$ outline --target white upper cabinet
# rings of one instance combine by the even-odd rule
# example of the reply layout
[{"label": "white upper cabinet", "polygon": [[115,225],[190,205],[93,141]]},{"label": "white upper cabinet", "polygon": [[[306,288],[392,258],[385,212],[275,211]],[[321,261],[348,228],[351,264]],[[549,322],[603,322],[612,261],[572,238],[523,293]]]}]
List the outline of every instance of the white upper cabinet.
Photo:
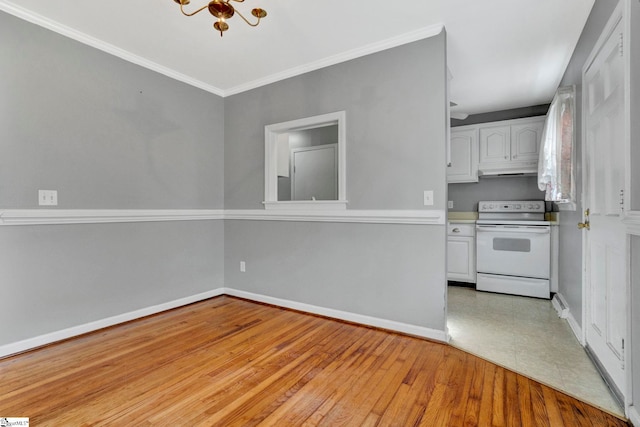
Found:
[{"label": "white upper cabinet", "polygon": [[538,162],[541,139],[544,125],[544,117],[543,119],[534,122],[518,124],[511,126],[511,139],[512,143],[511,148],[511,157],[513,161],[533,161]]},{"label": "white upper cabinet", "polygon": [[480,129],[480,154],[479,158],[481,164],[502,163],[509,160],[511,147],[510,143],[511,137],[511,130],[509,126],[482,126]]},{"label": "white upper cabinet", "polygon": [[536,117],[498,122],[479,125],[479,169],[481,174],[486,175],[524,173],[537,173],[538,158],[545,116]]},{"label": "white upper cabinet", "polygon": [[448,183],[473,182],[478,182],[478,131],[477,127],[465,127],[463,128],[455,128],[451,129],[450,143],[451,155],[451,163],[447,170]]}]

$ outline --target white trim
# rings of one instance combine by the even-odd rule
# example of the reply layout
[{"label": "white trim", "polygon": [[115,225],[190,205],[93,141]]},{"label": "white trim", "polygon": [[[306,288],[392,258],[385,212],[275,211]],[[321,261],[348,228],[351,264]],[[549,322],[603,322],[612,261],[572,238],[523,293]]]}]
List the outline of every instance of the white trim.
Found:
[{"label": "white trim", "polygon": [[14,209],[0,210],[0,226],[83,224],[141,222],[208,220],[247,220],[315,222],[354,223],[400,224],[435,225],[446,225],[446,212],[442,210],[336,210],[325,209],[319,210],[316,204],[313,209],[307,206],[303,209],[283,210],[264,210],[260,209],[252,210],[159,210],[128,210],[108,209],[100,210],[68,209],[64,210],[48,209]]},{"label": "white trim", "polygon": [[110,54],[132,63],[159,73],[171,78],[220,96],[224,98],[225,94],[223,90],[201,81],[154,62],[84,33],[40,15],[26,9],[4,0],[0,0],[0,10],[32,23],[50,30],[79,42]]},{"label": "white trim", "polygon": [[[585,340],[582,331],[582,329],[573,316],[569,306],[564,297],[561,293],[556,293],[552,301],[552,304],[558,313],[560,317],[566,319],[574,334],[583,347],[585,345]],[[563,310],[558,310],[560,308]]]},{"label": "white trim", "polygon": [[448,342],[448,334],[444,331],[404,323],[375,317],[328,308],[257,294],[225,287],[225,294],[246,299],[304,312],[332,318],[399,332],[411,335],[443,342]]},{"label": "white trim", "polygon": [[423,39],[429,38],[440,34],[444,28],[444,24],[436,24],[424,28],[352,50],[309,63],[280,72],[269,76],[236,86],[226,90],[224,96],[229,96],[250,90],[316,70],[352,60],[364,56]]},{"label": "white trim", "polygon": [[[338,178],[338,202],[341,202],[346,209],[346,114],[344,110],[335,112],[278,123],[265,126],[265,180],[264,178],[265,187],[264,195],[265,201],[265,208],[267,203],[273,204],[272,206],[277,206],[281,209],[288,209],[289,202],[278,202],[278,196],[277,167],[278,149],[279,141],[278,136],[289,132],[338,124],[338,166],[337,170]],[[307,203],[314,203],[311,200]]]},{"label": "white trim", "polygon": [[135,210],[103,209],[99,210],[81,209],[9,209],[0,211],[0,225],[42,225],[110,223],[133,222],[168,221],[201,220],[215,220],[224,218],[224,210],[208,210],[204,209],[194,210],[167,210],[157,209]]},{"label": "white trim", "polygon": [[262,202],[266,210],[301,210],[312,211],[323,210],[321,211],[330,210],[346,210],[348,201],[334,200],[316,200],[314,201],[304,200],[298,201],[264,201]]},{"label": "white trim", "polygon": [[230,96],[312,71],[358,58],[364,56],[440,34],[444,28],[444,24],[438,24],[427,27],[329,57],[280,72],[224,90],[154,62],[55,21],[38,14],[5,0],[0,0],[0,10],[32,23],[40,26],[130,62],[190,85],[222,97]]},{"label": "white trim", "polygon": [[555,294],[551,302],[553,307],[556,311],[559,317],[565,320],[568,316],[569,310],[567,306],[565,305],[563,300],[560,295],[561,294]]},{"label": "white trim", "polygon": [[362,223],[396,224],[446,225],[446,212],[442,210],[356,210],[316,211],[292,210],[288,211],[252,210],[225,210],[224,219],[237,220],[286,221],[319,222]]},{"label": "white trim", "polygon": [[13,343],[0,346],[0,358],[19,353],[66,339],[84,334],[122,323],[165,311],[175,308],[222,295],[225,293],[223,287],[213,290],[190,296],[114,316],[42,335]]},{"label": "white trim", "polygon": [[630,422],[631,422],[634,427],[640,427],[640,415],[635,406],[632,405],[628,407],[628,415],[627,413]]},{"label": "white trim", "polygon": [[569,311],[566,319],[574,334],[577,339],[583,347],[587,344],[586,343],[584,336],[583,331],[579,324],[577,322],[570,310]]}]

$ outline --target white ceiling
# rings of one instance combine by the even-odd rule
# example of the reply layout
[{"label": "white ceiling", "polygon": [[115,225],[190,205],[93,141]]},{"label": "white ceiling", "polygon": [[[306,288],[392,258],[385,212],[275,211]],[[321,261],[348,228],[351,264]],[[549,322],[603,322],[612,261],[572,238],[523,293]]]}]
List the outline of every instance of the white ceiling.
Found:
[{"label": "white ceiling", "polygon": [[[254,29],[235,16],[228,21],[230,28],[222,39],[212,27],[214,19],[206,10],[193,17],[183,16],[174,0],[112,0],[105,2],[66,0],[0,0],[0,9],[173,77],[223,96],[229,95],[308,71],[432,35],[444,25],[447,32],[448,65],[453,78],[450,84],[451,100],[459,105],[452,110],[472,114],[549,103],[557,88],[595,0],[406,0],[401,2],[377,0],[248,0],[232,4],[248,18],[253,7],[263,7],[269,15]],[[191,9],[205,5],[207,0],[192,0]]]}]

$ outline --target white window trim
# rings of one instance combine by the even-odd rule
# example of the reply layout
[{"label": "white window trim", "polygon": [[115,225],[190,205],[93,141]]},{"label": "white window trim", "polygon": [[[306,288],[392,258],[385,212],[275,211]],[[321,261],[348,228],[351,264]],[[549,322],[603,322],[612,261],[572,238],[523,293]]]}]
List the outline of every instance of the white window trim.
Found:
[{"label": "white window trim", "polygon": [[[343,210],[347,208],[346,189],[346,114],[344,110],[336,112],[279,123],[265,126],[265,182],[264,203],[265,209],[274,210],[278,209],[291,210]],[[332,125],[338,124],[338,200],[332,201],[277,201],[277,158],[278,134]]]}]

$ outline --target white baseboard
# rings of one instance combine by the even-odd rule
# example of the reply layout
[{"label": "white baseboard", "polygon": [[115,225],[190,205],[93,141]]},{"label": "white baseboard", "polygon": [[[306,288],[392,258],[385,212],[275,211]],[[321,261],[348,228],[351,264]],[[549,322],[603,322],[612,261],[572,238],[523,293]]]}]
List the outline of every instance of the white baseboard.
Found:
[{"label": "white baseboard", "polygon": [[581,327],[580,326],[573,316],[571,312],[570,310],[566,319],[568,322],[574,334],[583,347],[585,344]]},{"label": "white baseboard", "polygon": [[564,296],[560,293],[556,293],[552,300],[552,304],[558,313],[559,317],[566,319],[574,334],[583,347],[585,344],[583,337],[582,330],[580,326],[574,317]]},{"label": "white baseboard", "polygon": [[126,313],[95,321],[46,334],[13,343],[0,346],[0,358],[19,353],[59,341],[129,321],[203,300],[224,294],[223,288],[219,288],[214,290],[152,306]]},{"label": "white baseboard", "polygon": [[559,294],[554,295],[554,296],[552,300],[552,305],[556,311],[558,315],[558,317],[565,319],[568,317],[569,310],[561,295]]},{"label": "white baseboard", "polygon": [[283,299],[238,290],[230,288],[224,288],[224,293],[228,295],[273,305],[341,320],[375,327],[443,342],[449,342],[449,337],[446,331],[433,329],[360,314],[337,310]]},{"label": "white baseboard", "polygon": [[448,343],[450,338],[447,332],[379,318],[296,302],[237,290],[230,288],[219,288],[214,290],[133,311],[42,335],[16,342],[0,346],[0,357],[5,357],[23,352],[56,342],[143,317],[225,294],[290,309],[380,328]]},{"label": "white baseboard", "polygon": [[635,427],[640,427],[640,415],[634,405],[628,407],[628,416],[629,420],[632,424]]}]

